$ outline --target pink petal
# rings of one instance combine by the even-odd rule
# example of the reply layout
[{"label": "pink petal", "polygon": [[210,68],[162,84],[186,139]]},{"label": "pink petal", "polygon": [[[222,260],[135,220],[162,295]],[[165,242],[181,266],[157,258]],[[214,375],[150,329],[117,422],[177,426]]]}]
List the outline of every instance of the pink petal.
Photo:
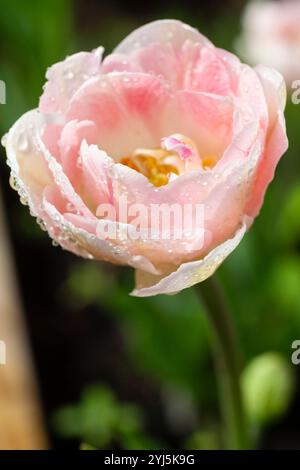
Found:
[{"label": "pink petal", "polygon": [[179,155],[183,160],[186,160],[191,158],[196,155],[190,145],[186,144],[182,139],[178,138],[176,134],[175,134],[168,137],[163,138],[161,142],[162,148],[166,149],[168,151],[173,151]]},{"label": "pink petal", "polygon": [[88,120],[81,121],[75,120],[70,120],[63,128],[60,138],[58,142],[60,157],[59,159],[66,174],[75,189],[80,190],[82,183],[82,172],[80,156],[80,149],[82,141],[85,140],[89,145],[97,141],[97,129],[94,123]]},{"label": "pink petal", "polygon": [[159,44],[164,45],[168,43],[178,50],[187,40],[193,43],[203,45],[211,45],[210,41],[195,29],[177,20],[158,20],[141,27],[136,30],[126,37],[117,47],[114,51],[115,53],[124,54],[131,54],[132,52],[152,44]]},{"label": "pink petal", "polygon": [[223,58],[224,53],[220,59],[217,49],[204,37],[197,31],[177,21],[167,20],[151,23],[141,28],[124,40],[114,53],[105,58],[101,71],[107,73],[120,71],[135,72],[142,72],[161,77],[168,81],[174,88],[208,92],[226,96],[232,91],[231,87],[234,83]]},{"label": "pink petal", "polygon": [[32,214],[36,216],[40,216],[42,211],[41,206],[42,194],[45,187],[52,182],[52,177],[44,158],[42,150],[39,146],[36,135],[40,131],[41,125],[41,116],[36,110],[32,110],[23,115],[12,127],[9,132],[7,138],[6,148],[8,163],[11,168],[11,175],[15,182],[20,196],[28,202]]},{"label": "pink petal", "polygon": [[210,47],[194,48],[193,55],[188,54],[189,45],[187,44],[183,50],[182,54],[187,56],[182,66],[185,68],[185,75],[184,88],[209,93],[225,96],[230,96],[234,90],[232,88],[232,84],[228,70],[223,61],[219,58],[217,49]]},{"label": "pink petal", "polygon": [[101,73],[106,74],[114,72],[144,72],[140,64],[132,57],[129,59],[126,54],[112,53],[105,57],[101,66]]},{"label": "pink petal", "polygon": [[168,134],[175,133],[180,133],[187,136],[196,143],[200,157],[213,156],[217,159],[222,155],[225,149],[231,141],[232,137],[233,114],[234,110],[232,100],[215,95],[198,92],[186,91],[180,91],[176,93],[175,120],[173,117],[173,132],[168,132]]},{"label": "pink petal", "polygon": [[257,168],[255,181],[253,190],[250,194],[248,204],[247,211],[253,218],[257,215],[263,203],[264,195],[269,184],[273,179],[276,167],[281,157],[288,148],[288,141],[286,133],[285,122],[283,112],[285,105],[286,94],[284,81],[281,75],[275,70],[260,66],[256,69],[262,83],[266,95],[268,106],[270,126],[266,140],[265,151],[261,158]]},{"label": "pink petal", "polygon": [[69,101],[81,85],[89,78],[98,74],[100,70],[100,66],[103,49],[102,47],[90,53],[88,52],[81,52],[68,57],[63,61],[55,64],[48,69],[46,76],[48,81],[45,87],[44,92],[40,99],[40,103],[39,108],[42,113],[62,113],[66,111]]},{"label": "pink petal", "polygon": [[65,172],[61,164],[53,157],[49,151],[45,146],[43,141],[39,134],[36,137],[38,145],[41,151],[51,173],[55,184],[59,189],[64,197],[68,200],[68,202],[74,206],[78,212],[88,217],[92,216],[91,212],[84,202],[80,196],[75,190]]},{"label": "pink petal", "polygon": [[64,248],[86,258],[107,261],[115,264],[124,265],[128,265],[137,269],[141,269],[153,274],[158,272],[148,259],[140,255],[132,254],[130,247],[125,244],[120,244],[119,240],[112,241],[99,238],[96,234],[96,221],[79,215],[67,213],[62,215],[53,204],[48,201],[47,197],[43,198],[43,208],[49,219],[52,223],[55,229],[52,233],[53,238]]},{"label": "pink petal", "polygon": [[103,75],[89,81],[76,93],[71,101],[69,110],[67,114],[67,119],[90,120],[96,124],[98,133],[98,146],[110,155],[116,159],[130,155],[137,147],[154,148],[160,145],[160,127],[164,118],[165,108],[170,98],[170,92],[161,80],[153,76],[142,74],[122,74]]},{"label": "pink petal", "polygon": [[144,297],[161,294],[174,294],[197,283],[202,282],[213,274],[224,260],[238,245],[246,232],[247,226],[246,220],[242,226],[238,229],[233,238],[227,240],[215,248],[203,259],[182,264],[177,270],[164,276],[155,276],[139,271],[136,272],[136,287],[131,294],[135,296]]},{"label": "pink petal", "polygon": [[114,162],[106,153],[102,151],[95,145],[88,145],[84,140],[81,146],[80,155],[82,166],[81,168],[82,174],[79,180],[82,186],[80,188],[84,196],[89,199],[89,205],[93,207],[94,214],[99,204],[113,204],[113,192],[111,174],[113,170]]}]

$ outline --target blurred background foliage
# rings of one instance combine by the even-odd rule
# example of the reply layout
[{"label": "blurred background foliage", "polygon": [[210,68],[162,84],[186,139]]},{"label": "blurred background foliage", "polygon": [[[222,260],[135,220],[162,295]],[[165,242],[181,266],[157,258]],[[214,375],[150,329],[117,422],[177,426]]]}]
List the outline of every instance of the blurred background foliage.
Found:
[{"label": "blurred background foliage", "polygon": [[[109,448],[220,448],[217,396],[211,354],[209,328],[192,289],[175,296],[140,299],[128,296],[133,283],[131,270],[81,260],[52,246],[50,241],[20,204],[15,193],[9,187],[4,152],[1,148],[1,184],[27,318],[27,322],[47,425],[54,447]],[[279,166],[275,182],[270,187],[260,216],[241,244],[220,269],[219,274],[224,284],[239,333],[245,366],[243,385],[248,412],[257,438],[257,446],[266,448],[299,448],[299,369],[291,366],[291,343],[300,337],[300,160],[299,107],[288,101],[286,114],[291,147]],[[5,81],[7,89],[7,105],[0,105],[0,134],[4,134],[12,123],[24,112],[37,105],[48,66],[79,50],[90,50],[102,44],[108,53],[130,31],[143,23],[159,18],[178,18],[195,26],[219,46],[232,50],[240,27],[238,18],[246,1],[183,2],[162,0],[149,3],[132,1],[60,0],[1,0],[0,25],[0,79]]]}]

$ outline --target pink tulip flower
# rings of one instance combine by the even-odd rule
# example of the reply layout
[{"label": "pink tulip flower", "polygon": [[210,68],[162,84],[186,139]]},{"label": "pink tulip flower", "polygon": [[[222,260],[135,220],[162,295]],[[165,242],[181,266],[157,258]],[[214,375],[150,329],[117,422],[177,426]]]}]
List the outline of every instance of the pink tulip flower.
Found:
[{"label": "pink tulip flower", "polygon": [[[8,132],[5,142],[12,183],[30,210],[53,240],[65,249],[84,257],[133,267],[136,271],[136,287],[132,294],[139,296],[176,293],[208,278],[237,246],[261,208],[265,192],[274,175],[277,163],[287,148],[284,111],[286,97],[284,80],[277,71],[263,66],[254,69],[242,63],[232,54],[216,47],[195,29],[176,20],[162,20],[145,25],[132,33],[109,55],[102,59],[103,49],[75,54],[52,66],[47,73],[47,80],[38,108],[24,114]],[[185,230],[191,220],[181,221],[174,212],[190,208],[190,219],[195,220],[196,206],[201,216],[192,231]],[[162,221],[148,216],[156,209],[165,209]],[[135,214],[138,208],[141,237],[131,230],[136,222]],[[120,202],[126,200],[129,210],[121,215]],[[161,222],[166,222],[169,208],[174,209],[165,228]]]}]

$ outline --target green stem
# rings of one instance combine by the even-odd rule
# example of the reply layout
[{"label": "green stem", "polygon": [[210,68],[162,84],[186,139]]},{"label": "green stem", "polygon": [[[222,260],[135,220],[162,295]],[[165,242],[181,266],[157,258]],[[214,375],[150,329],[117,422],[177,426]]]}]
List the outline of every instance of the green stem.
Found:
[{"label": "green stem", "polygon": [[248,433],[240,387],[240,367],[239,350],[234,328],[228,310],[222,289],[215,276],[197,285],[197,291],[204,306],[211,325],[214,337],[215,353],[215,357],[219,389],[219,396],[224,422],[224,436],[227,449],[233,449],[238,450],[250,448]]}]

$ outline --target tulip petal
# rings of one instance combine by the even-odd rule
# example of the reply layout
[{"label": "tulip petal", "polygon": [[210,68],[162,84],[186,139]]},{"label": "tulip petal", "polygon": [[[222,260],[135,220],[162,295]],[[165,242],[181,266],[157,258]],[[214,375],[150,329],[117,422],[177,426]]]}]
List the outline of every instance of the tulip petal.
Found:
[{"label": "tulip petal", "polygon": [[223,59],[219,58],[217,51],[211,43],[196,30],[178,21],[170,20],[164,20],[151,23],[135,31],[120,44],[113,53],[105,58],[101,69],[101,73],[122,72],[142,72],[165,78],[174,88],[208,92],[227,96],[231,91],[231,76],[228,72],[228,68]]},{"label": "tulip petal", "polygon": [[48,217],[52,222],[52,226],[55,230],[52,231],[52,236],[60,245],[63,248],[85,258],[101,260],[120,265],[128,265],[136,269],[140,269],[153,274],[157,274],[158,272],[148,259],[141,255],[131,254],[127,246],[123,246],[108,239],[99,238],[96,234],[96,224],[95,220],[88,219],[75,214],[61,214],[58,210],[47,198],[46,193],[44,193],[43,204],[43,208]]},{"label": "tulip petal", "polygon": [[93,121],[96,125],[98,130],[98,146],[108,154],[116,159],[129,155],[137,148],[154,148],[160,145],[160,124],[164,119],[165,108],[170,96],[170,92],[164,83],[156,77],[144,74],[121,74],[103,75],[90,80],[76,92],[71,102],[67,116],[68,120],[76,119],[80,121],[85,120]]},{"label": "tulip petal", "polygon": [[212,45],[210,41],[195,29],[188,25],[176,20],[159,20],[150,23],[137,29],[126,37],[117,47],[114,51],[115,53],[124,54],[128,54],[152,44],[158,44],[165,45],[166,42],[179,49],[187,40],[193,43],[209,46]]},{"label": "tulip petal", "polygon": [[41,205],[42,193],[44,189],[52,180],[50,172],[36,138],[37,128],[40,129],[39,123],[41,118],[37,110],[32,110],[23,115],[11,128],[8,133],[6,145],[7,161],[11,169],[11,176],[14,181],[14,185],[18,191],[20,196],[27,201],[34,216],[40,216],[41,212]]},{"label": "tulip petal", "polygon": [[227,240],[215,248],[203,259],[182,264],[176,271],[169,274],[164,277],[151,276],[140,271],[136,272],[136,284],[137,286],[131,294],[132,296],[144,297],[161,294],[174,294],[182,290],[190,287],[197,283],[202,282],[212,275],[229,254],[236,248],[242,239],[247,229],[247,221],[241,226],[232,239]]},{"label": "tulip petal", "polygon": [[250,193],[247,208],[247,213],[253,217],[258,214],[263,203],[265,193],[269,184],[274,177],[276,167],[281,157],[286,151],[288,147],[288,141],[286,131],[285,121],[283,111],[285,106],[286,96],[286,92],[284,80],[280,74],[274,70],[260,65],[256,69],[264,88],[268,106],[270,126],[268,132],[265,150],[257,167],[256,172],[256,177],[254,186],[254,190]]},{"label": "tulip petal", "polygon": [[104,49],[101,47],[90,53],[88,52],[81,52],[68,57],[61,62],[55,64],[48,69],[46,76],[48,81],[45,86],[44,92],[40,99],[39,110],[44,113],[62,113],[66,111],[70,100],[76,91],[88,78],[99,74],[102,55]]}]

